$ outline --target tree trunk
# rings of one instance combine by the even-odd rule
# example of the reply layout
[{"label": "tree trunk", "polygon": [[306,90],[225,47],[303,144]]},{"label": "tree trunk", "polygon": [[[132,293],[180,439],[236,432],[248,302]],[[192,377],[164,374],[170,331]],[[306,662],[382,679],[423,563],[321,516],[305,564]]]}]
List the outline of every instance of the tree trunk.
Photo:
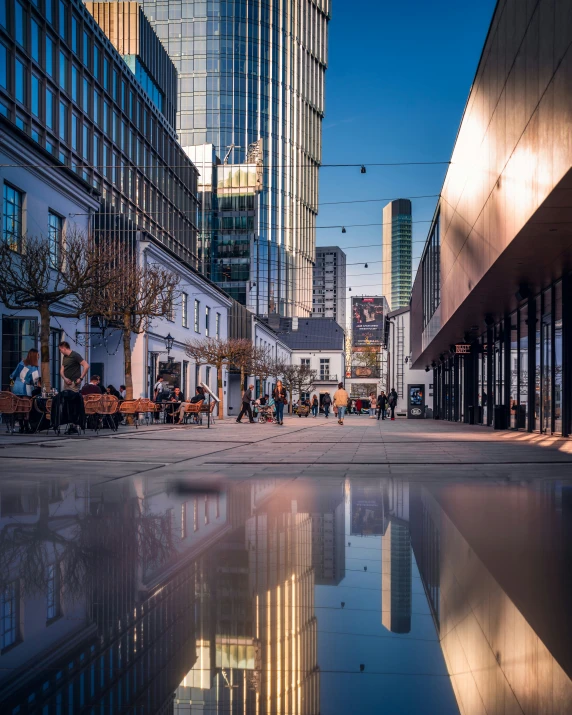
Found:
[{"label": "tree trunk", "polygon": [[223,366],[221,365],[217,367],[217,378],[218,396],[220,401],[218,407],[218,419],[223,421],[224,417],[224,400],[222,372]]},{"label": "tree trunk", "polygon": [[39,304],[40,322],[40,342],[41,364],[41,370],[42,386],[49,390],[51,389],[49,350],[50,336],[50,313],[48,304]]},{"label": "tree trunk", "polygon": [[125,383],[126,391],[126,400],[133,400],[132,359],[131,346],[131,317],[129,313],[125,313],[123,320],[123,327],[122,332],[123,342]]}]

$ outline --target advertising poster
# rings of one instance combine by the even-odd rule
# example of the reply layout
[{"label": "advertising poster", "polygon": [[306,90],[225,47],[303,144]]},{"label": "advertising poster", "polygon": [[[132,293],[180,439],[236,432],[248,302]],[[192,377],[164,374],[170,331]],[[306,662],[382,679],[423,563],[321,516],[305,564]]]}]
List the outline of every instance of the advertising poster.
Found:
[{"label": "advertising poster", "polygon": [[383,297],[376,296],[374,297],[352,297],[352,342],[354,348],[377,345],[383,344],[384,316],[384,303],[385,301]]},{"label": "advertising poster", "polygon": [[351,535],[379,535],[383,533],[384,515],[383,494],[378,487],[370,487],[352,484],[351,491]]}]

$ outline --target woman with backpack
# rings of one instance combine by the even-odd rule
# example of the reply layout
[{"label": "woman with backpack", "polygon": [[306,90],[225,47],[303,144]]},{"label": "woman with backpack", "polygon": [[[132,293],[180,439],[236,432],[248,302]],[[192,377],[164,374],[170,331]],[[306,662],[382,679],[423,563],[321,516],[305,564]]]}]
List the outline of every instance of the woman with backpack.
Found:
[{"label": "woman with backpack", "polygon": [[332,404],[332,400],[330,396],[329,392],[326,392],[323,397],[322,400],[322,406],[324,410],[326,420],[329,416],[330,409]]},{"label": "woman with backpack", "polygon": [[319,404],[317,396],[314,394],[312,398],[311,408],[314,419],[318,416],[319,410]]}]

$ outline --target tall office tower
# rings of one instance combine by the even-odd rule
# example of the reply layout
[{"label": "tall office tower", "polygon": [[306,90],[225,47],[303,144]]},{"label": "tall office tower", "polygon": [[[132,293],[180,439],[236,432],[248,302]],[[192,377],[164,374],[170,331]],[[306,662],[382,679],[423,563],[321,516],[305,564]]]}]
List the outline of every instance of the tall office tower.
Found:
[{"label": "tall office tower", "polygon": [[[211,142],[222,161],[228,152],[230,163],[237,165],[249,161],[249,147],[261,140],[263,172],[261,192],[257,194],[256,224],[249,251],[248,305],[257,305],[261,314],[278,313],[285,316],[310,316],[312,311],[312,275],[318,195],[318,170],[321,160],[321,125],[324,114],[324,95],[327,54],[327,32],[331,0],[289,0],[280,6],[257,0],[192,0],[164,2],[141,0],[144,10],[178,69],[180,95],[177,128],[183,148]],[[245,269],[240,265],[236,270],[242,276]]]},{"label": "tall office tower", "polygon": [[346,329],[346,255],[338,246],[316,247],[316,261],[313,272],[313,317],[326,317],[333,318],[342,328]]},{"label": "tall office tower", "polygon": [[407,199],[397,199],[386,205],[383,210],[382,225],[382,293],[387,299],[391,311],[409,304],[410,295],[412,284],[412,224],[411,201]]}]

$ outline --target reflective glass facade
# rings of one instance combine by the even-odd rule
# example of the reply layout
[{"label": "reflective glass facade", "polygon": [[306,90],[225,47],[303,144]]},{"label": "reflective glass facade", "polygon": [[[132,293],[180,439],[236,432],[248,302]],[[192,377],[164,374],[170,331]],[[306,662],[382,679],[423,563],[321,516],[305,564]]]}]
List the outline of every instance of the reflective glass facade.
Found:
[{"label": "reflective glass facade", "polygon": [[318,196],[318,169],[321,159],[321,123],[324,113],[324,84],[327,54],[327,26],[330,13],[330,0],[291,0],[282,4],[260,0],[199,0],[162,2],[144,0],[141,5],[178,69],[180,94],[177,130],[183,147],[212,143],[221,160],[232,145],[236,145],[229,159],[235,164],[245,162],[250,145],[262,138],[264,175],[256,213],[257,246],[250,259],[250,280],[256,283],[256,296],[248,301],[258,303],[261,313],[278,312],[284,315],[310,315],[312,308],[312,268],[315,250],[315,226]]},{"label": "reflective glass facade", "polygon": [[382,294],[386,297],[391,310],[396,310],[409,304],[412,281],[412,231],[411,202],[407,199],[398,199],[385,206],[383,210],[382,243]]},{"label": "reflective glass facade", "polygon": [[[57,171],[71,170],[102,194],[101,210],[95,217],[95,228],[104,233],[123,234],[128,238],[146,234],[189,265],[196,267],[197,171],[177,142],[174,128],[145,92],[125,62],[80,0],[39,0],[35,3],[3,0],[6,11],[0,20],[0,114],[30,136],[47,152],[45,162]],[[157,50],[163,53],[163,62],[169,60],[157,40]]]}]

